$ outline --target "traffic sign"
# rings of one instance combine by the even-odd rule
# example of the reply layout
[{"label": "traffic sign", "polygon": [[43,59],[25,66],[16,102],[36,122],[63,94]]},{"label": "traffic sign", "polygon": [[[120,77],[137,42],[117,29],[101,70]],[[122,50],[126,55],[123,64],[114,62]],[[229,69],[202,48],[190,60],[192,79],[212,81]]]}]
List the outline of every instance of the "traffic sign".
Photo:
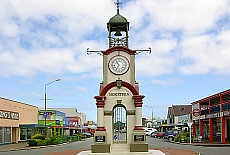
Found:
[{"label": "traffic sign", "polygon": [[47,112],[44,112],[43,117],[46,118],[47,118]]}]

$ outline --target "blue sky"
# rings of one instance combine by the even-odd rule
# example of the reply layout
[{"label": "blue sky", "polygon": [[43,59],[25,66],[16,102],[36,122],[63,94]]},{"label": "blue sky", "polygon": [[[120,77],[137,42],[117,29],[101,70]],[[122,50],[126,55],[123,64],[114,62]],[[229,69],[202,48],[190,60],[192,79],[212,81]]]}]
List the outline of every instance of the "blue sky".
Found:
[{"label": "blue sky", "polygon": [[[86,55],[86,49],[97,50],[106,50],[108,46],[107,30],[106,25],[110,18],[116,14],[115,0],[67,0],[63,1],[57,0],[0,0],[0,96],[9,99],[37,106],[42,109],[44,105],[44,91],[44,85],[60,77],[61,81],[53,83],[47,86],[47,92],[48,98],[53,100],[47,102],[47,107],[63,107],[76,108],[87,115],[87,119],[96,121],[96,108],[94,96],[98,95],[99,84],[102,80],[102,56],[94,54]],[[143,110],[143,116],[151,117],[151,109],[145,106],[153,107],[154,115],[165,119],[167,112],[167,107],[173,104],[188,104],[192,102],[230,88],[230,0],[138,0],[122,0],[120,12],[130,23],[129,49],[145,49],[152,48],[152,54],[141,53],[136,56],[136,79],[140,86],[140,92],[145,96]]]}]

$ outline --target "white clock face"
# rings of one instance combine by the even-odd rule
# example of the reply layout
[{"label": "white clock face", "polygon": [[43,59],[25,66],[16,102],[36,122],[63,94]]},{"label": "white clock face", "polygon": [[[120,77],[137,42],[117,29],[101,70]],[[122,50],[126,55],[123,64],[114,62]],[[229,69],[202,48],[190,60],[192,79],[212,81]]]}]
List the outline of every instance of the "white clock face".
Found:
[{"label": "white clock face", "polygon": [[129,63],[127,59],[128,58],[126,58],[123,56],[116,56],[112,58],[111,58],[109,62],[109,68],[111,71],[112,72],[115,74],[119,74],[117,75],[124,74],[129,68]]}]

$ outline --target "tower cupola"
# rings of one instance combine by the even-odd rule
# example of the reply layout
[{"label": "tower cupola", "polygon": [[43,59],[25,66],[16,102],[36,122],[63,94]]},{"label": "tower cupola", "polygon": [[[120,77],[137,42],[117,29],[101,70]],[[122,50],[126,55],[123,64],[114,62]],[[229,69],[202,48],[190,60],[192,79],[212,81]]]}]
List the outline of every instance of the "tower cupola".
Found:
[{"label": "tower cupola", "polygon": [[126,18],[119,14],[121,2],[118,1],[120,0],[117,0],[117,2],[115,2],[115,5],[117,5],[117,14],[111,18],[107,24],[109,42],[109,46],[110,48],[114,46],[123,46],[128,47],[128,39],[129,23]]}]

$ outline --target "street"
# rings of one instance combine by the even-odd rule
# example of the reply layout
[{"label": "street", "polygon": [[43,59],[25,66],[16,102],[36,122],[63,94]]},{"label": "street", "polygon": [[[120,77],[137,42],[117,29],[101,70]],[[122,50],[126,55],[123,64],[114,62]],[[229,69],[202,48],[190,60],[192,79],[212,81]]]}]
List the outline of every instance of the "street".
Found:
[{"label": "street", "polygon": [[[149,144],[149,148],[170,148],[186,150],[190,150],[198,152],[202,153],[200,154],[203,155],[216,155],[221,153],[221,155],[229,155],[230,149],[230,147],[210,147],[196,146],[192,146],[188,145],[171,143],[164,139],[153,138],[151,137],[147,137],[147,143]],[[91,144],[93,144],[93,138],[89,138],[84,141],[75,142],[64,145],[57,146],[44,148],[35,149],[25,150],[13,151],[5,152],[1,152],[0,155],[41,155],[50,153],[54,152],[58,152],[66,150],[88,150],[91,148]]]},{"label": "street", "polygon": [[172,148],[177,149],[190,150],[198,152],[202,153],[200,154],[203,155],[217,155],[221,153],[221,155],[229,155],[230,149],[230,147],[212,147],[196,146],[181,144],[177,144],[169,142],[165,139],[161,139],[149,137],[147,137],[147,141],[149,145],[149,148]]}]

